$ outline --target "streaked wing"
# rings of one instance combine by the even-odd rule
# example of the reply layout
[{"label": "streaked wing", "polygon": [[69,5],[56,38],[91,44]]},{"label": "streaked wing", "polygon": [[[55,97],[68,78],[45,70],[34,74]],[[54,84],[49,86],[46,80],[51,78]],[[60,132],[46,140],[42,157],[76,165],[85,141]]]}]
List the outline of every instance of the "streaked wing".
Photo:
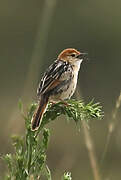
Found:
[{"label": "streaked wing", "polygon": [[60,80],[59,79],[63,72],[66,71],[67,67],[65,64],[67,63],[60,60],[56,60],[46,71],[43,76],[40,82],[39,86],[37,90],[37,95],[40,96],[40,94],[46,93],[47,92],[57,86],[60,82]]}]

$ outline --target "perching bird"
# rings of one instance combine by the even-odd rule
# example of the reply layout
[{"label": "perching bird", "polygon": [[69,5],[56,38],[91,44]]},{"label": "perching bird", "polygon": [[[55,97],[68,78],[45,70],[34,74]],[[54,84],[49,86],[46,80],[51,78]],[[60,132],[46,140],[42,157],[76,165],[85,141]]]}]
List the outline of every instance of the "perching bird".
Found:
[{"label": "perching bird", "polygon": [[78,74],[80,67],[81,64],[84,58],[86,53],[82,53],[73,48],[70,48],[63,50],[59,55],[57,59],[58,60],[55,60],[53,64],[51,64],[47,70],[45,72],[40,82],[39,86],[37,90],[37,95],[39,99],[39,103],[37,109],[34,114],[32,118],[32,131],[37,130],[41,123],[43,115],[46,110],[46,109],[48,102],[52,102],[57,103],[55,102],[63,101],[67,99],[70,99],[71,97],[74,93],[76,88],[77,82]]}]

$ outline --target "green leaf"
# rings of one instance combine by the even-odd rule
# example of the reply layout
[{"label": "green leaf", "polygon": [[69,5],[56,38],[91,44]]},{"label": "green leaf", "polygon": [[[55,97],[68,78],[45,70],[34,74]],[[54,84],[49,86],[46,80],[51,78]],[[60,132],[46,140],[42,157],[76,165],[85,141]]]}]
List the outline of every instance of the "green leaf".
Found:
[{"label": "green leaf", "polygon": [[72,180],[71,173],[69,172],[65,172],[67,173],[63,173],[65,174],[63,175],[62,180]]},{"label": "green leaf", "polygon": [[18,106],[21,113],[23,110],[23,105],[21,99],[19,99]]},{"label": "green leaf", "polygon": [[45,171],[46,169],[46,174],[47,180],[52,180],[51,173],[51,172],[47,165],[46,164]]},{"label": "green leaf", "polygon": [[43,144],[45,149],[47,149],[48,144],[49,140],[50,132],[49,134],[49,129],[44,128],[43,135]]}]

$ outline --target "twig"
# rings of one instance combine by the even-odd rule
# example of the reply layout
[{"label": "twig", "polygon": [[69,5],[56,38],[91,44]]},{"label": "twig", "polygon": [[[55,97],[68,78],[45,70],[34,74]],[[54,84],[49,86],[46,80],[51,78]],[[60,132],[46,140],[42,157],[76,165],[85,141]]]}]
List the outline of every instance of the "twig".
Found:
[{"label": "twig", "polygon": [[96,156],[94,148],[94,145],[90,134],[89,131],[86,126],[86,124],[84,121],[82,122],[84,134],[85,142],[87,148],[90,161],[90,162],[92,169],[94,177],[95,180],[101,180],[100,176],[99,169]]},{"label": "twig", "polygon": [[110,142],[113,132],[114,132],[117,121],[116,120],[118,119],[116,119],[118,112],[119,109],[121,105],[121,91],[120,94],[116,101],[115,107],[112,113],[112,120],[109,124],[108,128],[108,132],[105,145],[104,150],[101,161],[101,165],[102,165],[106,156]]},{"label": "twig", "polygon": [[[86,126],[86,122],[82,121],[83,129],[84,134],[85,142],[87,148],[90,161],[90,163],[91,165],[94,178],[94,180],[101,180],[99,170],[98,163],[96,157],[95,151],[94,149],[94,145],[92,139],[88,130]],[[81,95],[80,90],[78,87],[77,90],[78,94],[76,94],[77,98],[81,98],[79,96],[80,93]]]}]

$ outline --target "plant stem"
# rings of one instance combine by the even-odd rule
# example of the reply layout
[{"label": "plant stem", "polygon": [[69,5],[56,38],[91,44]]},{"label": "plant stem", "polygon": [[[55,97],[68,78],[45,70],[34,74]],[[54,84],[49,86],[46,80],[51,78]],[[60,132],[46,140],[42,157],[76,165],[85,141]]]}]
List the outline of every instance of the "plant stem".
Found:
[{"label": "plant stem", "polygon": [[[26,135],[26,141],[27,141],[27,171],[29,175],[30,169],[31,168],[32,145],[31,145],[31,132],[30,133],[27,132],[27,135]],[[28,130],[29,131],[29,130]]]}]

